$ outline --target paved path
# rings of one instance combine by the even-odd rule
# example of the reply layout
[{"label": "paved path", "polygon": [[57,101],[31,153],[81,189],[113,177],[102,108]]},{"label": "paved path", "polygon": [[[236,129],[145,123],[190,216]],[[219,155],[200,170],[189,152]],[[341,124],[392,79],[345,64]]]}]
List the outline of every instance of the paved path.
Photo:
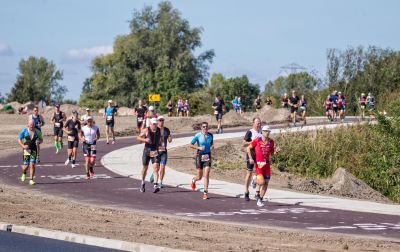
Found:
[{"label": "paved path", "polygon": [[[329,231],[334,232],[384,237],[400,241],[400,215],[395,215],[353,211],[314,206],[309,204],[314,197],[307,195],[300,199],[296,198],[293,202],[288,198],[284,199],[271,195],[272,199],[265,208],[257,208],[254,201],[246,202],[235,195],[214,194],[222,185],[212,180],[210,191],[211,200],[201,200],[201,193],[185,189],[190,181],[183,177],[180,181],[180,186],[176,187],[173,183],[167,180],[173,177],[168,172],[166,182],[172,184],[157,194],[149,192],[143,193],[139,192],[140,181],[126,176],[139,173],[140,159],[132,163],[126,163],[129,158],[142,152],[138,150],[130,152],[120,160],[113,159],[114,164],[129,166],[132,171],[121,175],[107,169],[99,162],[95,168],[95,179],[88,181],[84,180],[83,163],[81,149],[79,153],[78,162],[79,166],[74,169],[64,166],[66,154],[54,155],[54,148],[46,148],[41,151],[42,164],[37,167],[37,185],[30,189],[86,203],[98,204],[104,207],[112,207],[132,209],[149,212],[156,214],[164,214],[250,225],[273,226],[288,228]],[[20,154],[16,154],[0,159],[0,168],[1,180],[6,183],[23,187],[30,187],[26,184],[19,181],[20,172],[19,165],[21,159]],[[131,146],[137,144],[133,138],[125,138],[118,140],[117,145],[107,145],[103,142],[98,143],[98,153],[99,159],[108,153],[114,156],[113,150],[117,149],[132,148]],[[106,158],[102,160],[107,167],[112,159]],[[308,202],[299,205],[291,203],[299,201]],[[181,137],[188,137],[188,135],[181,135]]]}]

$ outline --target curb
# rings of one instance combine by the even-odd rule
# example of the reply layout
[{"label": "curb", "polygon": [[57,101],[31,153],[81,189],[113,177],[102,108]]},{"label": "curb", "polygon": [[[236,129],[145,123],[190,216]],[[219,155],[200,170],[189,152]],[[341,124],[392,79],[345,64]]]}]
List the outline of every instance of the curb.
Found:
[{"label": "curb", "polygon": [[140,243],[122,241],[120,240],[115,240],[91,236],[65,232],[60,231],[41,228],[8,224],[0,222],[0,231],[4,231],[46,238],[81,244],[106,248],[126,251],[147,252],[177,252],[190,251],[188,250],[182,250]]}]

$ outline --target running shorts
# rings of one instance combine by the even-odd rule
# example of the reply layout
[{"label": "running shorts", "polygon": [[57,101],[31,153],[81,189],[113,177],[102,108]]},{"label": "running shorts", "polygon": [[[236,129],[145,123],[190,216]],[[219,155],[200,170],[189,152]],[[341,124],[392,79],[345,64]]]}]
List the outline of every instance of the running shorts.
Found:
[{"label": "running shorts", "polygon": [[83,150],[83,154],[85,158],[86,157],[91,158],[96,157],[96,143],[90,144],[89,144],[85,142],[84,142],[82,146]]},{"label": "running shorts", "polygon": [[168,156],[167,151],[161,151],[163,152],[159,152],[159,156],[158,158],[160,162],[160,164],[166,165],[167,163]]},{"label": "running shorts", "polygon": [[215,116],[217,121],[222,120],[223,114],[222,113],[219,113],[215,114]]},{"label": "running shorts", "polygon": [[291,113],[294,113],[298,111],[298,108],[293,106],[291,106]]},{"label": "running shorts", "polygon": [[53,134],[54,136],[63,137],[63,129],[58,127],[54,127],[53,132],[54,132]]},{"label": "running shorts", "polygon": [[108,121],[106,119],[106,126],[113,128],[114,126],[114,120]]},{"label": "running shorts", "polygon": [[23,157],[23,165],[28,165],[30,163],[36,164],[37,162],[37,152],[36,150],[32,150],[28,151],[24,150]]},{"label": "running shorts", "polygon": [[[73,135],[72,138],[71,138],[71,136],[68,136],[68,149],[78,148],[79,144],[79,140],[76,136],[74,139],[73,137]],[[73,140],[70,140],[72,139],[73,138]]]},{"label": "running shorts", "polygon": [[152,164],[156,164],[155,163],[159,164],[160,162],[159,158],[160,156],[157,150],[153,150],[149,148],[145,147],[143,151],[142,159],[142,163],[144,166],[148,166],[151,160]]},{"label": "running shorts", "polygon": [[197,169],[203,169],[205,167],[210,167],[211,169],[211,154],[202,154],[204,155],[197,154],[195,160],[195,164]]},{"label": "running shorts", "polygon": [[257,175],[261,175],[263,176],[265,180],[269,180],[271,175],[270,172],[270,163],[268,163],[266,164],[260,168],[257,163],[256,166],[256,177]]}]

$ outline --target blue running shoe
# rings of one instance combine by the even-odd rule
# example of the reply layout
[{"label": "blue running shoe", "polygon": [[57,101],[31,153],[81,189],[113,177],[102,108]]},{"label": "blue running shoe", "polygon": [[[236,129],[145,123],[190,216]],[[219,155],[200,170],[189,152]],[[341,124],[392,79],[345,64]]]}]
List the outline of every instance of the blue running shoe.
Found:
[{"label": "blue running shoe", "polygon": [[154,183],[154,174],[151,174],[150,179],[150,183]]}]

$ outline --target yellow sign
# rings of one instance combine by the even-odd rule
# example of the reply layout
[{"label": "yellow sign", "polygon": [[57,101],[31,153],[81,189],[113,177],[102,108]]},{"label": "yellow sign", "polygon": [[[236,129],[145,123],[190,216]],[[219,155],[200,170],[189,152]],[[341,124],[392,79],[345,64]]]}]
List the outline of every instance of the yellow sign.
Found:
[{"label": "yellow sign", "polygon": [[152,102],[160,102],[160,94],[149,94],[149,101]]}]

